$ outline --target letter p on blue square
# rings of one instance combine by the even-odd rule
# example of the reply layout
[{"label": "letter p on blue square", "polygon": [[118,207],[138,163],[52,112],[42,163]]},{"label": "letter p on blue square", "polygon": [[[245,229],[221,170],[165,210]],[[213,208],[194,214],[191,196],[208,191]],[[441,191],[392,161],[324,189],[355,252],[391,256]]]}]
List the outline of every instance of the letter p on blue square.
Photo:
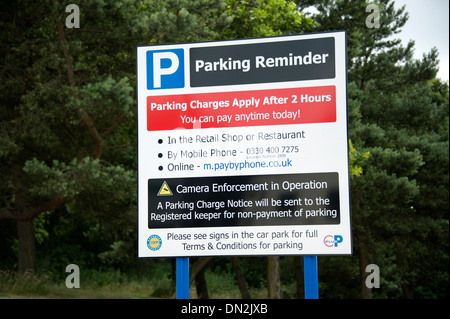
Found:
[{"label": "letter p on blue square", "polygon": [[185,88],[184,55],[184,49],[173,49],[170,50],[146,51],[147,59],[147,90],[162,89]]}]

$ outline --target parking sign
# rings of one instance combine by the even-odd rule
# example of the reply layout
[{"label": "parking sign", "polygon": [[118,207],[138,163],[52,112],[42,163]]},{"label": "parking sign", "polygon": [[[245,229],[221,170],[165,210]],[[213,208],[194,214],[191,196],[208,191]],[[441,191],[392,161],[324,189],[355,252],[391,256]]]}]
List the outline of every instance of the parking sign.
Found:
[{"label": "parking sign", "polygon": [[347,118],[346,39],[345,31],[314,34],[243,40],[137,47],[138,110],[138,204],[139,257],[172,257],[250,255],[351,255]]}]

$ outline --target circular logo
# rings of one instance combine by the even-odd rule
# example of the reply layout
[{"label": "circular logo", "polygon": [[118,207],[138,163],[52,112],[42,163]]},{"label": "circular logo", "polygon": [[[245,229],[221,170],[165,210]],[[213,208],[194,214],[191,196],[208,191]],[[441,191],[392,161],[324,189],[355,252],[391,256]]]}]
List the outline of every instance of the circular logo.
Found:
[{"label": "circular logo", "polygon": [[162,245],[162,241],[160,237],[157,235],[151,235],[147,240],[147,245],[150,250],[154,251],[158,250],[161,246]]},{"label": "circular logo", "polygon": [[334,243],[334,240],[332,235],[328,235],[324,238],[324,242],[325,246],[329,247],[333,247]]},{"label": "circular logo", "polygon": [[341,235],[327,235],[326,237],[325,235],[324,242],[325,246],[330,247],[338,247],[339,244],[343,242],[343,236]]}]

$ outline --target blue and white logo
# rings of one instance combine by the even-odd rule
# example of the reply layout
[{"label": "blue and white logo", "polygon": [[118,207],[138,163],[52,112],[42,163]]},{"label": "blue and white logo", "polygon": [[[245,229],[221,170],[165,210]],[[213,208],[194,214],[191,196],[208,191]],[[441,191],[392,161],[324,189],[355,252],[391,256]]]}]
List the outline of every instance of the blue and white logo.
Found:
[{"label": "blue and white logo", "polygon": [[184,49],[173,49],[170,50],[146,51],[147,59],[147,90],[162,89],[185,88],[184,55]]}]

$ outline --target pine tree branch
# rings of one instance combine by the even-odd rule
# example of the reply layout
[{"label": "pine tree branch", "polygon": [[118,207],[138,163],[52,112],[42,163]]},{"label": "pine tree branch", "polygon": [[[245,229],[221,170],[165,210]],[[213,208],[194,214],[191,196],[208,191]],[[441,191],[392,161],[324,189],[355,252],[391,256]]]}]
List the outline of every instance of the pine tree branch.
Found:
[{"label": "pine tree branch", "polygon": [[0,222],[7,219],[11,220],[22,221],[28,221],[33,219],[43,212],[47,211],[51,211],[62,206],[66,202],[66,198],[55,197],[55,198],[35,206],[26,207],[22,210],[5,208],[0,209]]},{"label": "pine tree branch", "polygon": [[[57,22],[58,30],[61,44],[65,58],[69,84],[72,89],[73,97],[77,100],[79,99],[76,88],[73,69],[72,58],[68,50],[63,27],[62,23],[58,18]],[[79,112],[81,117],[89,132],[94,142],[95,146],[93,156],[94,159],[99,159],[101,156],[103,148],[103,139],[97,130],[92,120],[87,112],[83,108],[79,108]]]},{"label": "pine tree branch", "polygon": [[113,131],[122,121],[124,117],[125,114],[123,112],[112,125],[106,130],[101,134],[102,138],[103,138]]}]

